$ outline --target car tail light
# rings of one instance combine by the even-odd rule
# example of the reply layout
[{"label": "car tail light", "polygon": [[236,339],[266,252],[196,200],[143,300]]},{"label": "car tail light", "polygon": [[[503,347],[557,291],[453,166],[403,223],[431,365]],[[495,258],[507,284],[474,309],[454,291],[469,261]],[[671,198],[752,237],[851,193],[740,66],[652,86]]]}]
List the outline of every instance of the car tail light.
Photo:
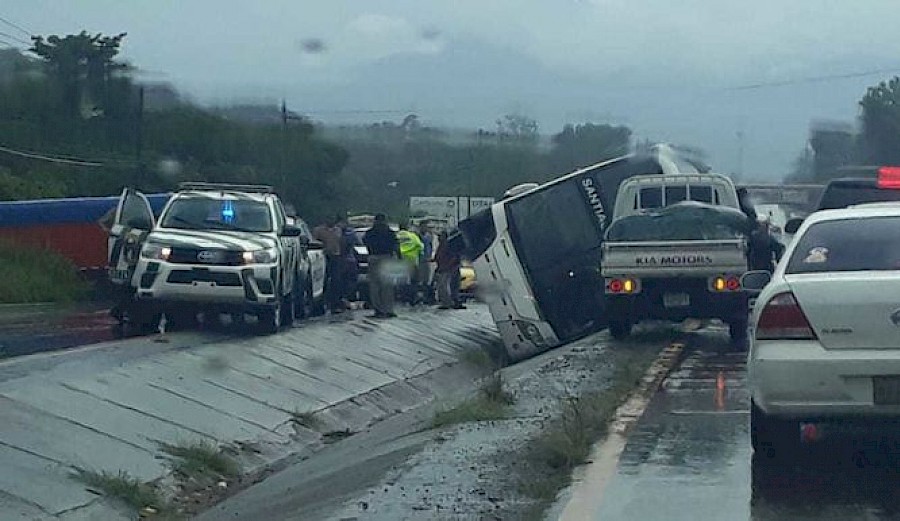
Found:
[{"label": "car tail light", "polygon": [[766,304],[757,323],[756,338],[763,340],[785,339],[802,340],[811,340],[816,339],[815,333],[793,294],[789,292],[784,292],[774,296]]},{"label": "car tail light", "polygon": [[895,166],[887,167],[888,166],[879,168],[877,183],[878,187],[884,189],[900,189],[900,167]]},{"label": "car tail light", "polygon": [[633,294],[639,292],[640,285],[638,279],[627,278],[618,278],[608,279],[606,283],[606,293],[611,294]]},{"label": "car tail light", "polygon": [[718,276],[710,279],[710,289],[715,292],[732,292],[741,290],[741,284],[739,276]]}]

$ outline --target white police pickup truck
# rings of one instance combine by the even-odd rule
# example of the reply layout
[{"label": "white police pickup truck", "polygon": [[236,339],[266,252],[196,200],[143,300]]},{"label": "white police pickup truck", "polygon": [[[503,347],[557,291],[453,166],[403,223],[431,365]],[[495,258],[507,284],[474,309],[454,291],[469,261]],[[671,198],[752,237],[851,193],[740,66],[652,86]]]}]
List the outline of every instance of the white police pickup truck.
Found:
[{"label": "white police pickup truck", "polygon": [[[138,321],[152,321],[162,313],[171,319],[196,316],[198,312],[256,315],[260,332],[274,333],[309,307],[308,299],[322,298],[324,280],[309,281],[310,274],[324,275],[324,269],[309,269],[303,261],[309,259],[307,249],[321,249],[321,244],[311,240],[286,214],[282,202],[269,186],[201,183],[184,183],[164,207],[157,223],[144,195],[130,189],[123,193],[111,232],[110,259],[112,280],[127,284],[131,290],[129,312]],[[130,256],[122,254],[129,244],[137,244]]]}]

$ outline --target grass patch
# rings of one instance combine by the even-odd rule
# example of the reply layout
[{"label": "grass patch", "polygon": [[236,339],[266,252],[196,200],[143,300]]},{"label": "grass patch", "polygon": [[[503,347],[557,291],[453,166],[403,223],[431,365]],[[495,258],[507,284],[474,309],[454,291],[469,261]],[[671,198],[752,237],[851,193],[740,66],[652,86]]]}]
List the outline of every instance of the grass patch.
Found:
[{"label": "grass patch", "polygon": [[486,350],[478,348],[468,349],[462,352],[459,359],[464,363],[477,368],[490,369],[495,369],[496,365],[494,361]]},{"label": "grass patch", "polygon": [[150,508],[162,515],[170,516],[174,515],[170,506],[161,496],[154,486],[140,481],[123,471],[116,473],[79,470],[74,477],[86,485],[91,489],[100,492],[106,496],[120,500],[129,506],[139,511],[146,508]]},{"label": "grass patch", "polygon": [[238,475],[240,471],[239,465],[232,459],[223,453],[215,444],[208,442],[196,442],[183,445],[173,445],[163,444],[162,450],[174,458],[173,463],[173,470],[182,477],[199,481],[207,481],[225,478],[232,478]]},{"label": "grass patch", "polygon": [[635,388],[658,353],[647,348],[623,353],[613,374],[610,387],[604,391],[591,393],[578,397],[566,397],[560,403],[561,414],[551,425],[538,436],[530,441],[524,452],[529,475],[522,482],[521,490],[523,494],[537,501],[534,515],[541,516],[562,489],[570,484],[573,470],[587,461],[593,446],[606,435],[610,423],[617,409]]},{"label": "grass patch", "polygon": [[315,413],[311,411],[300,411],[296,410],[291,413],[291,420],[295,425],[314,430],[321,425],[321,421],[315,417]]},{"label": "grass patch", "polygon": [[506,418],[509,406],[514,402],[513,396],[505,391],[501,373],[497,373],[486,380],[475,397],[466,400],[455,407],[437,412],[432,421],[432,427],[436,428],[463,423],[502,419]]},{"label": "grass patch", "polygon": [[48,250],[11,244],[7,242],[0,242],[0,280],[5,281],[0,287],[0,303],[69,302],[87,297],[89,286],[83,279],[76,268],[69,260],[54,252]]}]

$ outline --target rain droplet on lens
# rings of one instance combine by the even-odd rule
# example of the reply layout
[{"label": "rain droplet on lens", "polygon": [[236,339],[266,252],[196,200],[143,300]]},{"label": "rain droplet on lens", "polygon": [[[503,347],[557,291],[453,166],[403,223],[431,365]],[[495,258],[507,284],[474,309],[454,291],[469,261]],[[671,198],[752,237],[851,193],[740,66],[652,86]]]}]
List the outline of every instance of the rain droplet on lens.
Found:
[{"label": "rain droplet on lens", "polygon": [[317,54],[322,53],[326,51],[326,45],[323,39],[317,38],[309,38],[300,41],[299,43],[302,50],[307,53],[312,54]]}]

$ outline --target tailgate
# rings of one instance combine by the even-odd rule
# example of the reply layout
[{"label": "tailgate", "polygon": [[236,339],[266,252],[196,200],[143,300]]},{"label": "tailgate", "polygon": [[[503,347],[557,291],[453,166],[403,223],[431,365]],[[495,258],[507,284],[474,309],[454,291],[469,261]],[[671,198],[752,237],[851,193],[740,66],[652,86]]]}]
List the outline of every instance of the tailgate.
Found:
[{"label": "tailgate", "polygon": [[603,244],[602,275],[667,276],[699,276],[726,273],[744,273],[747,269],[747,262],[745,244],[740,238],[731,240],[701,241],[610,242]]}]

